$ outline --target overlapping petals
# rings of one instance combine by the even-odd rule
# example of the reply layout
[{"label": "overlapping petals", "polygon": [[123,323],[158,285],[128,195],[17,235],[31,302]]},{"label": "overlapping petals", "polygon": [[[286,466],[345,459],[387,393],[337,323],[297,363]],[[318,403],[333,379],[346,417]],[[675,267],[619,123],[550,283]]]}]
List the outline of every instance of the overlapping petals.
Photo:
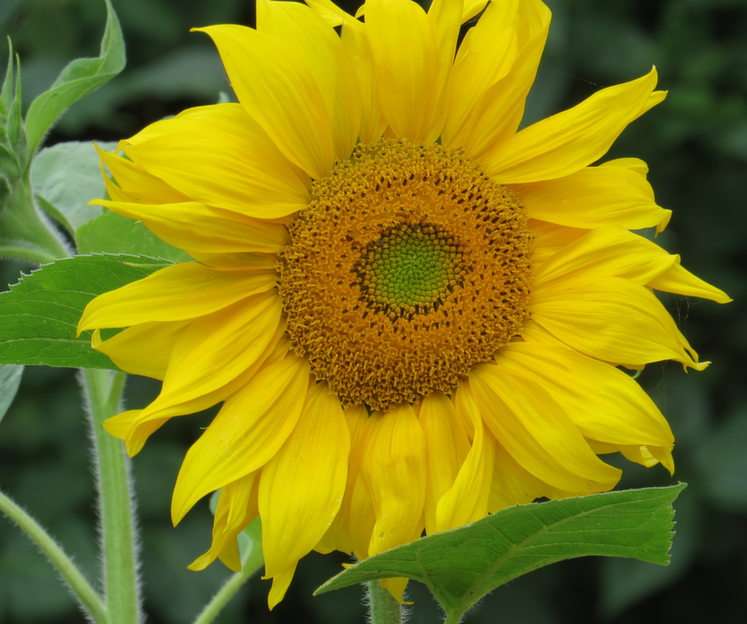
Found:
[{"label": "overlapping petals", "polygon": [[[727,303],[729,295],[684,269],[679,259],[635,230],[666,227],[672,212],[657,205],[644,162],[630,157],[597,164],[626,126],[664,99],[655,69],[635,80],[600,90],[576,106],[518,130],[548,35],[551,13],[540,0],[434,0],[427,12],[411,0],[367,0],[354,17],[327,0],[306,0],[306,4],[257,0],[257,29],[226,24],[201,28],[215,43],[239,102],[194,108],[152,125],[119,144],[117,153],[100,152],[108,198],[96,202],[106,209],[142,223],[161,238],[188,253],[193,261],[169,266],[143,279],[98,297],[87,306],[77,329],[92,332],[92,344],[125,371],[164,380],[160,394],[150,405],[114,416],[105,425],[134,455],[168,419],[223,404],[187,453],[176,480],[171,517],[177,524],[199,500],[219,490],[210,548],[189,566],[201,570],[218,558],[234,570],[241,566],[235,538],[257,515],[262,519],[265,576],[271,578],[270,608],[283,598],[300,559],[312,550],[340,550],[365,558],[421,536],[471,522],[508,505],[609,490],[621,474],[599,457],[614,451],[637,463],[674,470],[672,431],[653,402],[621,366],[637,369],[668,358],[698,371],[706,367],[654,293],[661,291]],[[283,302],[277,290],[277,255],[290,241],[287,225],[312,201],[313,180],[322,179],[360,143],[374,144],[384,136],[426,145],[435,141],[473,161],[496,182],[506,186],[524,208],[533,238],[530,319],[517,339],[463,379],[452,396],[438,393],[382,413],[371,413],[363,406],[344,406],[293,349],[285,333]],[[406,583],[394,578],[385,584],[400,600]],[[458,47],[464,21],[472,20]]]}]

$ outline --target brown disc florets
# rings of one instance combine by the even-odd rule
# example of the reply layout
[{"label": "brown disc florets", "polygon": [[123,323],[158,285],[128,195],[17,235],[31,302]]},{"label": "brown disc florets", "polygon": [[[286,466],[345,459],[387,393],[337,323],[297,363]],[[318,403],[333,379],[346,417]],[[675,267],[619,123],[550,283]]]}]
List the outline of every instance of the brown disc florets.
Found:
[{"label": "brown disc florets", "polygon": [[364,405],[378,412],[399,404],[413,404],[432,392],[451,393],[474,365],[492,360],[503,345],[517,336],[528,317],[530,236],[524,211],[512,192],[491,180],[475,165],[438,145],[418,146],[405,141],[385,139],[375,144],[358,146],[349,160],[339,162],[329,176],[313,183],[311,203],[289,225],[291,243],[281,252],[279,289],[287,317],[287,332],[295,352],[307,359],[317,380],[326,381],[344,405]]}]

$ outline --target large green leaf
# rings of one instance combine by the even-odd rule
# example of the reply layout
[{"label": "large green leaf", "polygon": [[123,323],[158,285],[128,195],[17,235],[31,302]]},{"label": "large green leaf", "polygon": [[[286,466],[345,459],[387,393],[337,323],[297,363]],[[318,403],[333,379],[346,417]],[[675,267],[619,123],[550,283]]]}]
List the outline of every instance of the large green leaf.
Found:
[{"label": "large green leaf", "polygon": [[189,260],[189,256],[184,252],[164,242],[148,230],[142,222],[129,219],[110,212],[106,212],[82,226],[77,233],[78,249],[80,253],[130,254],[161,258],[175,262]]},{"label": "large green leaf", "polygon": [[98,368],[116,368],[106,356],[90,348],[90,335],[76,336],[77,322],[86,304],[97,295],[142,278],[167,264],[163,260],[139,256],[109,255],[79,256],[46,265],[26,276],[7,292],[0,294],[0,364],[19,364]]},{"label": "large green leaf", "polygon": [[126,63],[125,46],[119,22],[110,0],[105,0],[107,15],[105,30],[102,38],[99,56],[94,58],[83,58],[74,60],[65,67],[50,88],[38,96],[30,105],[26,118],[26,129],[29,151],[32,155],[45,135],[64,112],[77,101],[106,83],[122,71]]},{"label": "large green leaf", "polygon": [[600,595],[599,604],[602,614],[610,620],[620,616],[626,609],[640,603],[648,597],[675,583],[685,574],[695,558],[700,545],[704,543],[703,526],[704,505],[698,496],[697,490],[691,485],[686,493],[678,500],[677,519],[677,538],[674,542],[671,553],[672,563],[668,567],[654,566],[632,559],[611,558],[604,560],[600,570]]},{"label": "large green leaf", "polygon": [[[63,142],[42,150],[33,160],[31,168],[31,180],[33,192],[42,207],[75,238],[77,229],[103,212],[101,208],[89,205],[91,199],[105,197],[105,189],[99,165],[99,159],[92,142]],[[106,150],[114,149],[115,143],[99,143],[100,147]]]},{"label": "large green leaf", "polygon": [[365,560],[343,571],[317,589],[318,594],[382,578],[403,577],[425,583],[449,616],[449,621],[459,621],[459,617],[489,592],[526,573],[563,560],[594,555],[632,558],[661,565],[668,565],[673,531],[673,502],[684,488],[684,483],[669,487],[637,489],[511,507],[465,527],[424,538]]},{"label": "large green leaf", "polygon": [[16,365],[0,366],[0,422],[2,420],[14,399],[21,381],[24,367]]}]

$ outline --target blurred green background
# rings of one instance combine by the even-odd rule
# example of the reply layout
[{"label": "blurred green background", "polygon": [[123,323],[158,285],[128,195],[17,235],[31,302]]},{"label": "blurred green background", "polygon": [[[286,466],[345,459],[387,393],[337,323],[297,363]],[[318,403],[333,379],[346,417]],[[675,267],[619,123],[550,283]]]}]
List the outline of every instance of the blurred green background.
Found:
[{"label": "blurred green background", "polygon": [[[676,477],[691,484],[678,503],[677,531],[671,567],[659,568],[629,561],[588,559],[561,564],[518,580],[490,595],[469,618],[471,623],[515,622],[537,624],[589,622],[700,622],[715,619],[724,624],[747,622],[747,387],[742,359],[747,343],[744,303],[747,225],[747,3],[743,0],[548,0],[554,14],[550,40],[527,113],[530,121],[578,101],[599,87],[640,75],[656,64],[669,99],[627,130],[613,150],[613,156],[641,156],[649,162],[659,204],[675,210],[670,228],[659,240],[682,255],[686,266],[727,290],[737,301],[730,305],[669,299],[670,309],[703,358],[715,362],[705,373],[686,375],[675,365],[652,365],[640,379],[670,420],[678,440]],[[63,140],[114,139],[130,135],[144,125],[187,106],[215,102],[228,85],[207,37],[187,33],[190,27],[222,22],[253,23],[253,2],[246,0],[179,1],[175,0],[114,0],[128,45],[128,67],[120,77],[72,109],[49,138],[48,145]],[[86,450],[88,439],[72,370],[29,368],[17,400],[0,428],[0,486],[35,514],[93,576],[96,567],[93,480]],[[205,416],[175,421],[155,438],[134,463],[142,529],[143,575],[148,622],[168,624],[188,623],[228,574],[217,564],[201,575],[188,572],[184,567],[209,544],[210,515],[205,504],[176,529],[170,527],[168,508],[171,489],[182,454],[207,420]],[[96,53],[104,19],[103,3],[96,0],[0,0],[0,35],[11,35],[22,59],[25,95],[30,99],[50,83],[68,59]],[[0,623],[81,623],[82,618],[41,557],[6,521],[0,519]],[[221,618],[221,623],[364,622],[364,610],[356,589],[312,599],[312,589],[337,571],[343,558],[312,556],[303,561],[287,598],[271,615],[265,608],[266,583],[255,579]],[[623,487],[669,483],[663,468],[647,471],[628,464]],[[413,624],[440,621],[427,593],[414,586]],[[142,406],[157,391],[154,384],[137,378],[130,383],[128,401]],[[15,281],[21,265],[0,263],[2,284]],[[339,2],[351,10],[358,2]]]}]

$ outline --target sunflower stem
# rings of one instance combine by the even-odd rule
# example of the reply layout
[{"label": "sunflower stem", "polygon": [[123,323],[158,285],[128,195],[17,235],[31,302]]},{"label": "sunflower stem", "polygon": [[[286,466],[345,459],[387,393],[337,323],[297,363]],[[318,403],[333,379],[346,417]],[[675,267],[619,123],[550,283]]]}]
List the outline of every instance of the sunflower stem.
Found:
[{"label": "sunflower stem", "polygon": [[372,581],[367,583],[367,601],[369,613],[369,624],[400,624],[403,620],[402,609],[400,605],[393,597],[388,590],[382,587],[378,581]]},{"label": "sunflower stem", "polygon": [[462,620],[463,613],[456,611],[446,612],[446,617],[443,624],[461,624]]},{"label": "sunflower stem", "polygon": [[137,566],[137,549],[132,484],[129,461],[125,455],[122,443],[106,433],[102,426],[102,422],[121,408],[121,399],[126,378],[125,373],[88,369],[83,369],[80,376],[82,390],[86,403],[92,435],[92,449],[96,466],[99,503],[99,517],[103,559],[103,573],[107,608],[111,624],[137,624],[141,619],[141,612]]},{"label": "sunflower stem", "polygon": [[259,556],[252,558],[244,564],[241,571],[231,575],[224,584],[205,606],[194,621],[194,624],[211,624],[217,620],[217,618],[222,611],[234,597],[245,583],[257,572],[262,565],[263,561],[261,551],[259,551]]},{"label": "sunflower stem", "polygon": [[[12,182],[6,196],[0,198],[0,255],[35,264],[44,264],[70,255],[71,251],[58,231],[37,205],[31,186],[30,176],[27,171],[23,176]],[[0,181],[0,192],[2,187]]]},{"label": "sunflower stem", "polygon": [[108,620],[105,606],[101,597],[94,589],[72,560],[61,547],[32,516],[5,494],[0,491],[0,512],[9,518],[39,549],[62,579],[79,603],[81,608],[90,619],[98,624],[106,624]]}]

